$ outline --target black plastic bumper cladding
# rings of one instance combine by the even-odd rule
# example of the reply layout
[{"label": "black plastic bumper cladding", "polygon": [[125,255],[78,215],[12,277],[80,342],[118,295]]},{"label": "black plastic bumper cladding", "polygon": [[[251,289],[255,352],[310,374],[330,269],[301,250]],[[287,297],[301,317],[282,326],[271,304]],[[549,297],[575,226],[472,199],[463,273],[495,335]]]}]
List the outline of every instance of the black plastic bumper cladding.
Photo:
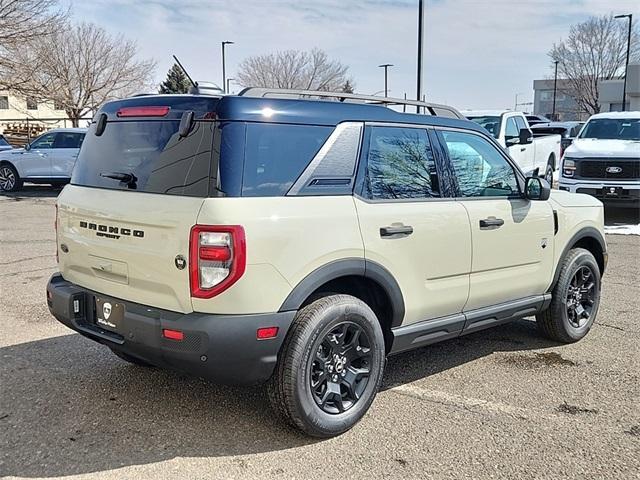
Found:
[{"label": "black plastic bumper cladding", "polygon": [[[296,311],[249,315],[220,315],[195,313],[183,314],[154,308],[118,299],[111,299],[125,305],[125,316],[116,333],[102,329],[94,323],[94,299],[96,295],[105,298],[109,297],[80,287],[67,281],[58,273],[50,279],[47,289],[47,300],[50,312],[63,324],[89,338],[157,366],[177,370],[224,384],[254,384],[266,381],[272,374],[280,348]],[[277,338],[257,341],[256,334],[258,327],[279,327]],[[162,337],[162,329],[180,330],[184,335],[182,342]]]}]

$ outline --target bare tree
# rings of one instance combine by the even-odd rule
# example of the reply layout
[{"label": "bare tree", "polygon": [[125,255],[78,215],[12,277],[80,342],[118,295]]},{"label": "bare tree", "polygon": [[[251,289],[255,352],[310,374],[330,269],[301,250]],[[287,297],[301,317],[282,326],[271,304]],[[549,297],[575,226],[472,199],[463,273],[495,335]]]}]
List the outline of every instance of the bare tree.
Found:
[{"label": "bare tree", "polygon": [[347,75],[348,67],[336,60],[329,59],[327,53],[319,49],[315,48],[309,52],[294,50],[290,50],[250,57],[241,62],[236,76],[238,83],[246,87],[284,88],[329,91],[341,91],[347,82],[353,89],[353,81]]},{"label": "bare tree", "polygon": [[[624,75],[627,43],[627,23],[616,20],[612,15],[597,17],[593,17],[584,22],[571,27],[567,38],[554,45],[549,54],[553,62],[558,61],[558,77],[568,79],[569,87],[565,93],[574,98],[581,109],[591,114],[599,112],[599,100],[598,81],[619,78]],[[635,24],[632,29],[630,61],[640,58],[640,49],[639,34]]]},{"label": "bare tree", "polygon": [[58,8],[59,0],[0,0],[0,48],[8,48],[34,38],[48,35],[58,30],[67,16],[67,12]]},{"label": "bare tree", "polygon": [[47,37],[61,28],[69,12],[58,8],[58,0],[0,0],[0,80],[3,88],[11,88],[6,79],[9,71],[15,60],[11,52],[20,48],[27,42],[40,37]]},{"label": "bare tree", "polygon": [[80,118],[107,100],[129,95],[140,91],[150,86],[156,63],[152,60],[137,60],[137,44],[120,36],[111,37],[102,27],[89,23],[82,23],[75,25],[68,25],[63,29],[46,37],[36,37],[21,48],[12,49],[11,53],[15,58],[8,80],[14,91],[41,101],[52,101],[63,108],[76,127]]}]

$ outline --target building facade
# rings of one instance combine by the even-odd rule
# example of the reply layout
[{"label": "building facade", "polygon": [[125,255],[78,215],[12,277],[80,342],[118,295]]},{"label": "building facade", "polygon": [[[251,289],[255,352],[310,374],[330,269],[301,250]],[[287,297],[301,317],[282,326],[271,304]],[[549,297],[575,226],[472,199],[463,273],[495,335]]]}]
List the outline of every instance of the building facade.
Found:
[{"label": "building facade", "polygon": [[21,147],[42,133],[52,128],[71,127],[72,123],[67,117],[65,110],[60,105],[56,105],[52,102],[39,102],[32,98],[27,98],[4,91],[0,91],[0,132],[14,147]]},{"label": "building facade", "polygon": [[[588,113],[581,109],[573,98],[566,93],[569,88],[568,80],[558,79],[556,91],[556,116],[559,121],[585,120],[589,117]],[[598,82],[600,112],[622,111],[622,102],[624,79],[616,79],[614,80],[602,80]],[[533,84],[534,92],[534,113],[544,115],[552,119],[553,107],[554,79],[548,79],[544,80],[534,80]],[[627,111],[640,111],[640,63],[630,63],[628,70],[625,107]]]}]

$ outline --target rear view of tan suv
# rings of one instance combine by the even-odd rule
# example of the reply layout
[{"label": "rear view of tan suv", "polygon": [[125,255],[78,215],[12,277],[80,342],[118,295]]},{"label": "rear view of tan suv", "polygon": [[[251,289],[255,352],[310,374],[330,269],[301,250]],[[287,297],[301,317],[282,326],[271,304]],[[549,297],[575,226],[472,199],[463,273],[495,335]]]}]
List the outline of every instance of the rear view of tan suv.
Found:
[{"label": "rear view of tan suv", "polygon": [[46,289],[50,312],[66,326],[110,348],[119,357],[133,364],[177,369],[218,382],[233,384],[266,383],[272,405],[290,424],[315,437],[333,436],[348,430],[367,412],[380,385],[387,356],[534,314],[543,334],[560,342],[574,342],[586,335],[596,318],[606,257],[602,204],[589,196],[551,190],[542,178],[526,178],[508,155],[485,130],[445,106],[413,103],[422,114],[400,113],[384,106],[367,104],[367,98],[346,94],[337,102],[330,94],[258,91],[250,89],[237,96],[169,95],[143,96],[106,103],[96,115],[87,134],[70,183],[58,198],[56,225],[59,268]]}]

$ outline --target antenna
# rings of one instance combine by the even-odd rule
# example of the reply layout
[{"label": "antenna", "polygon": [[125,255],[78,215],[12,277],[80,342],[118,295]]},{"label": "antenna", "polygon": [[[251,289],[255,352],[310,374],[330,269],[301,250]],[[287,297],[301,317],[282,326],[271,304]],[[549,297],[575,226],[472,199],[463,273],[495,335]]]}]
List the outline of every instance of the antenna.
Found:
[{"label": "antenna", "polygon": [[197,82],[194,82],[193,80],[188,73],[181,63],[175,55],[172,55],[175,61],[179,66],[187,77],[193,86],[193,87],[197,88],[198,86]]}]

